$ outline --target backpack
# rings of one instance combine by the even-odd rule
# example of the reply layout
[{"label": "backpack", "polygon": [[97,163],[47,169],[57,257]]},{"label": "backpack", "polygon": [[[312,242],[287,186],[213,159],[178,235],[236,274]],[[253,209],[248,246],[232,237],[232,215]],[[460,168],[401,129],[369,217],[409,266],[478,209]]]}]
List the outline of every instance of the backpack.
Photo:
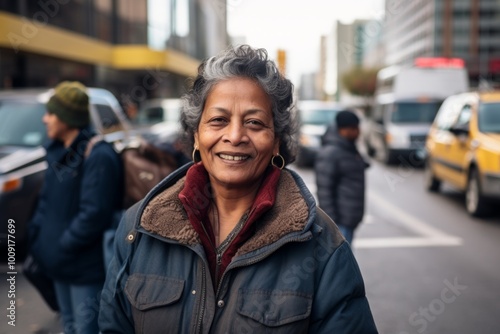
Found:
[{"label": "backpack", "polygon": [[[148,192],[164,178],[176,169],[178,166],[177,160],[172,154],[160,149],[151,143],[143,139],[138,139],[124,145],[119,145],[115,143],[113,146],[115,150],[119,155],[123,164],[124,179],[123,182],[123,190],[122,209],[127,209],[137,202],[144,198]],[[90,139],[85,152],[85,157],[89,156],[94,145],[98,142],[105,139],[100,135],[96,135]]]}]

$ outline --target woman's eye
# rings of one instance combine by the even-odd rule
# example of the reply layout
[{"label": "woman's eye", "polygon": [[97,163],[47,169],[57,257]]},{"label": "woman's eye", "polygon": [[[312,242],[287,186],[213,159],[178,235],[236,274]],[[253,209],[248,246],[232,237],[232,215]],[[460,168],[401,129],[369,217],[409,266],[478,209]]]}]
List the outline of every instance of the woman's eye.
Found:
[{"label": "woman's eye", "polygon": [[218,124],[223,124],[227,121],[224,118],[220,117],[214,117],[216,118],[212,118],[210,121],[211,124],[220,125]]},{"label": "woman's eye", "polygon": [[249,126],[256,127],[264,127],[264,125],[261,121],[257,120],[249,120],[246,122]]}]

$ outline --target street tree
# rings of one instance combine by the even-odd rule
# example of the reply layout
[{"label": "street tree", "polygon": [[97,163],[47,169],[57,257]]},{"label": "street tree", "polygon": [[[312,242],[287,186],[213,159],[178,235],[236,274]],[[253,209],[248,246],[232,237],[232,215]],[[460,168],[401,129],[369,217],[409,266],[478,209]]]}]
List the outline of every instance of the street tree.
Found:
[{"label": "street tree", "polygon": [[379,70],[378,68],[373,68],[353,67],[352,69],[342,75],[342,83],[344,88],[351,94],[357,96],[363,97],[365,102],[365,108],[369,108],[370,104],[375,92],[376,84],[376,77]]}]

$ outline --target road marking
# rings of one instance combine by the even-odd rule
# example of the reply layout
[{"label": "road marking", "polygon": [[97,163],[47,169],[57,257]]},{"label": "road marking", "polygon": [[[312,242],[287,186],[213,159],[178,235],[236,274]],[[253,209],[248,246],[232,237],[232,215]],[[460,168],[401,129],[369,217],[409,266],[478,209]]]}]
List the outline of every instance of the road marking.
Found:
[{"label": "road marking", "polygon": [[[368,195],[370,201],[379,208],[388,212],[395,218],[394,222],[417,234],[421,236],[417,237],[404,237],[382,238],[355,238],[353,242],[353,247],[358,249],[361,248],[385,248],[408,247],[448,246],[458,246],[463,244],[462,238],[450,235],[436,228],[431,226],[406,212],[384,199],[380,196],[373,192],[369,192]],[[369,219],[374,220],[373,217]]]},{"label": "road marking", "polygon": [[353,243],[353,247],[357,249],[370,248],[390,248],[413,247],[447,246],[458,246],[462,244],[461,238],[454,237],[445,238],[442,237],[438,238],[416,237],[404,237],[382,238],[362,238],[354,239]]}]

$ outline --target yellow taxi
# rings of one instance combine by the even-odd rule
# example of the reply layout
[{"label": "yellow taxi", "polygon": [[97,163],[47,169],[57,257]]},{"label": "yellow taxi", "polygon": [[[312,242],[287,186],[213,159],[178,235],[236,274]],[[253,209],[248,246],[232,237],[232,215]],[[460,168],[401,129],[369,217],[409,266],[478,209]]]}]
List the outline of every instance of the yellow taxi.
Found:
[{"label": "yellow taxi", "polygon": [[444,101],[439,110],[426,140],[425,186],[430,191],[439,191],[442,182],[446,182],[465,192],[465,205],[468,212],[473,216],[485,216],[498,209],[500,202],[500,91],[466,93],[450,96]]}]

